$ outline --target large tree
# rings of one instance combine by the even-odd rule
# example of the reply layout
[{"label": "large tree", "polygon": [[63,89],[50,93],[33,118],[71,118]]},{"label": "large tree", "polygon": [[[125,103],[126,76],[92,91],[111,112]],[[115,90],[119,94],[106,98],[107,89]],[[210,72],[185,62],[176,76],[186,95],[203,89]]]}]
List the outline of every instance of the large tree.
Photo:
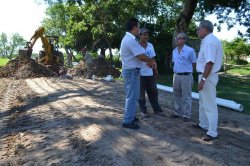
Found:
[{"label": "large tree", "polygon": [[[111,0],[107,1],[101,0],[46,0],[50,5],[47,11],[47,18],[43,21],[47,31],[53,32],[61,36],[61,42],[65,48],[71,48],[77,51],[82,47],[87,47],[95,51],[97,48],[101,48],[104,53],[106,49],[119,48],[120,42],[125,32],[124,24],[127,19],[131,17],[137,17],[141,22],[141,26],[146,26],[151,32],[151,40],[156,48],[158,62],[163,62],[166,56],[169,57],[172,51],[172,35],[182,31],[187,33],[190,36],[196,37],[196,27],[195,22],[202,20],[204,16],[212,12],[217,14],[220,21],[224,17],[230,18],[222,12],[226,11],[233,11],[236,13],[237,17],[241,15],[241,19],[232,20],[228,19],[228,23],[236,21],[245,25],[248,25],[249,17],[247,2],[244,0],[239,0],[239,3],[232,3],[237,0],[230,0],[230,4],[225,0],[219,0],[215,2],[211,0],[127,0]],[[112,52],[110,51],[111,59],[112,57]],[[235,10],[239,8],[240,10]]]},{"label": "large tree", "polygon": [[[247,27],[247,32],[244,36],[248,38],[250,37],[250,7],[249,0],[199,0],[201,1],[195,0],[183,0],[183,10],[182,10],[176,23],[176,31],[179,32],[186,32],[193,16],[195,16],[195,19],[198,20],[204,19],[205,15],[209,14],[213,14],[217,15],[217,17],[219,24],[217,24],[217,29],[220,30],[220,25],[221,23],[225,23],[228,25],[228,29],[232,28],[237,23],[246,27]],[[243,36],[242,32],[238,31],[239,35]]]}]

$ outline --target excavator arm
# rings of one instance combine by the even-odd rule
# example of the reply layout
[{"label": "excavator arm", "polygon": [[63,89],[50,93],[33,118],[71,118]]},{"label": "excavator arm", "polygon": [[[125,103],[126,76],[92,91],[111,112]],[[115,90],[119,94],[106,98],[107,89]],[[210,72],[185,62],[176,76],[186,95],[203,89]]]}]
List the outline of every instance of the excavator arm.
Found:
[{"label": "excavator arm", "polygon": [[39,60],[46,62],[44,63],[48,64],[53,61],[52,58],[52,51],[51,44],[49,42],[48,38],[44,36],[45,29],[43,28],[45,27],[39,27],[35,32],[31,38],[29,42],[27,42],[25,48],[19,50],[19,54],[20,56],[24,56],[31,57],[32,53],[33,47],[38,39],[40,38],[41,39],[45,54],[45,56],[41,59]]}]

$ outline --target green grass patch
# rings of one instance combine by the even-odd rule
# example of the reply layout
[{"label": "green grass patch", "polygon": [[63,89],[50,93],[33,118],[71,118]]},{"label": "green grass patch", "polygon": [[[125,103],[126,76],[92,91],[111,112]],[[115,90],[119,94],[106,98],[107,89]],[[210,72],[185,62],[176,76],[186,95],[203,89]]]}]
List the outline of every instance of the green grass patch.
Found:
[{"label": "green grass patch", "polygon": [[229,70],[226,71],[226,73],[235,75],[239,75],[250,76],[250,64],[246,65],[240,65],[242,66],[236,65],[238,66],[234,65],[236,66],[231,66]]},{"label": "green grass patch", "polygon": [[[217,97],[229,100],[232,100],[243,105],[244,109],[243,113],[244,112],[250,114],[250,78],[245,76],[226,75],[222,74],[221,74],[219,78],[220,79],[217,86]],[[157,80],[157,83],[160,84],[172,87],[173,74],[172,73],[170,74],[161,74]],[[198,93],[197,86],[198,78],[197,74],[194,74],[194,79],[193,92],[194,92]]]},{"label": "green grass patch", "polygon": [[0,58],[0,65],[1,67],[6,65],[8,63],[9,59],[5,58]]}]

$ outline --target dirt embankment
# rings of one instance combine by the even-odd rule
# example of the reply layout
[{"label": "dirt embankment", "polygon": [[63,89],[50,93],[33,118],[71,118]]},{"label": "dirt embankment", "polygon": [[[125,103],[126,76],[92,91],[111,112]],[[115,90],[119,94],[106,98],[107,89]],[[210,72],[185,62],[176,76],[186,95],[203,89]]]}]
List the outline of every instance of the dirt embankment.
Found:
[{"label": "dirt embankment", "polygon": [[40,64],[39,64],[34,60],[33,59],[19,56],[18,57],[8,62],[7,65],[1,68],[0,69],[0,78],[12,78],[16,79],[25,78],[47,77],[53,77],[57,74],[50,70],[46,67]]},{"label": "dirt embankment", "polygon": [[[46,77],[57,77],[60,75],[66,74],[72,77],[87,77],[87,68],[86,64],[82,61],[78,65],[68,69],[60,67],[61,66],[55,65],[48,65],[46,66],[42,64],[37,63],[36,61],[30,58],[21,56],[18,56],[18,57],[8,62],[6,66],[0,68],[0,78],[9,78],[18,79]],[[120,72],[109,63],[102,58],[97,58],[99,59],[94,59],[93,62],[92,74],[96,76],[97,77],[106,77],[107,75],[111,75],[116,78],[120,76]]]},{"label": "dirt embankment", "polygon": [[193,165],[191,166],[212,165],[245,166],[249,165],[250,152],[250,130],[249,126],[250,122],[250,116],[219,107],[219,139],[209,143],[203,142],[200,138],[205,132],[191,127],[191,124],[198,121],[198,101],[193,101],[193,114],[190,122],[184,122],[180,119],[172,119],[168,116],[173,112],[173,95],[165,92],[159,91],[159,101],[162,107],[165,116],[158,116],[153,114],[150,105],[147,105],[150,113],[150,117],[146,119],[139,116],[140,120],[139,125],[142,127],[137,131],[121,128],[123,114],[124,100],[123,84],[120,82],[107,82],[100,80],[79,79],[73,80],[54,78],[41,78],[18,80],[1,79],[0,84],[0,103],[2,107],[0,109],[0,165],[104,165],[119,165],[126,166],[143,165],[147,166],[158,165],[174,166],[175,165]]},{"label": "dirt embankment", "polygon": [[[107,61],[106,61],[102,58],[98,58],[93,60],[92,69],[92,74],[98,77],[106,77],[107,75],[111,75],[115,78],[119,77],[120,75],[120,74],[119,70],[114,67]],[[76,66],[68,70],[68,74],[73,77],[76,77],[80,76],[87,77],[87,68],[86,64],[82,61],[80,61],[79,65]]]}]

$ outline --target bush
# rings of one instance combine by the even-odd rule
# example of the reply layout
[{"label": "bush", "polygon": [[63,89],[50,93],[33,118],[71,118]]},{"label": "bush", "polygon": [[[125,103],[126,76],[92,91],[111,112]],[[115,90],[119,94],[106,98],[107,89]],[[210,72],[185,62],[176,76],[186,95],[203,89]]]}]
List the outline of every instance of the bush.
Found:
[{"label": "bush", "polygon": [[246,60],[238,59],[235,61],[237,65],[247,65],[248,63]]}]

